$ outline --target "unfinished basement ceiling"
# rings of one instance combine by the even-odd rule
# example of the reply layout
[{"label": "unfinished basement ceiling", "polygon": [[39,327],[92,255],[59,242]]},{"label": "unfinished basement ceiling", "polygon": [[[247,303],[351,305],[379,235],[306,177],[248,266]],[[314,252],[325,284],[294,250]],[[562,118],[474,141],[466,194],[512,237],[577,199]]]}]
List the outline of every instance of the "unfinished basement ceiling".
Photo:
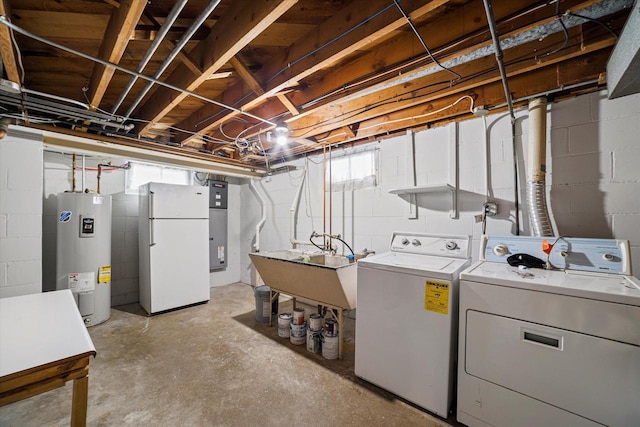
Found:
[{"label": "unfinished basement ceiling", "polygon": [[[229,164],[246,166],[258,169],[336,144],[349,144],[380,139],[412,128],[417,129],[472,117],[471,105],[503,110],[506,101],[482,1],[454,0],[224,0],[220,1],[186,0],[181,11],[169,0],[3,1],[0,12],[11,25],[0,24],[0,44],[5,78],[23,87],[19,94],[0,92],[2,115],[28,125]],[[633,0],[564,1],[492,0],[493,11],[502,45],[511,95],[516,104],[532,95],[552,92],[558,97],[596,90],[606,83],[606,61],[634,4]],[[176,18],[144,68],[141,63],[172,13]],[[277,146],[274,125],[283,123],[289,129],[287,146]],[[186,42],[173,61],[166,60],[181,40]],[[118,65],[118,69],[97,64],[87,56]],[[143,92],[149,81],[144,76],[158,78],[147,94]],[[133,74],[125,70],[142,73],[127,92]],[[191,26],[195,30],[187,42],[183,37]],[[193,24],[200,17],[203,25]]]}]

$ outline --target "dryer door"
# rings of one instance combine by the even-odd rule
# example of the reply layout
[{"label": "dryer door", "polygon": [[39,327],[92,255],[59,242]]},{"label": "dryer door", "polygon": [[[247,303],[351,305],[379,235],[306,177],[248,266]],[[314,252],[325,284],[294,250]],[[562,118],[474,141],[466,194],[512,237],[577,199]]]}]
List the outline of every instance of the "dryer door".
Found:
[{"label": "dryer door", "polygon": [[517,392],[605,425],[618,426],[636,425],[640,417],[640,406],[637,401],[640,394],[640,347],[615,341],[468,309],[466,313],[466,349],[464,357],[464,369],[468,374]]}]

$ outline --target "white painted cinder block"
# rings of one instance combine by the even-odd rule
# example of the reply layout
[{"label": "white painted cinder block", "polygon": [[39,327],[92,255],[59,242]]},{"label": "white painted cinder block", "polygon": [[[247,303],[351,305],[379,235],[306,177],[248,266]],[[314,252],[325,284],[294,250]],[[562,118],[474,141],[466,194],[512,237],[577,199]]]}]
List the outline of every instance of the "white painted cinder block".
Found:
[{"label": "white painted cinder block", "polygon": [[[613,234],[615,238],[626,240],[629,240],[631,245],[640,246],[640,214],[629,214],[627,215],[613,215]],[[638,272],[640,272],[640,265],[638,265]]]},{"label": "white painted cinder block", "polygon": [[7,286],[26,285],[39,284],[41,280],[41,260],[30,260],[32,261],[12,262],[7,263]]},{"label": "white painted cinder block", "polygon": [[42,237],[42,216],[38,214],[10,214],[6,216],[6,237]]},{"label": "white painted cinder block", "polygon": [[552,129],[560,127],[574,126],[591,122],[591,112],[590,103],[588,99],[575,98],[558,103],[550,104],[549,109],[551,112],[551,116],[548,124]]},{"label": "white painted cinder block", "polygon": [[635,148],[633,149],[626,149],[618,150],[613,153],[613,179],[618,182],[623,181],[640,181],[640,148]]},{"label": "white painted cinder block", "polygon": [[5,298],[18,296],[30,294],[41,293],[42,291],[40,283],[31,283],[26,285],[6,286],[0,287],[0,298]]},{"label": "white painted cinder block", "polygon": [[622,97],[611,101],[608,99],[606,90],[590,94],[589,98],[591,110],[591,119],[594,121],[601,121],[615,118],[636,117],[640,114],[640,94],[636,94]]}]

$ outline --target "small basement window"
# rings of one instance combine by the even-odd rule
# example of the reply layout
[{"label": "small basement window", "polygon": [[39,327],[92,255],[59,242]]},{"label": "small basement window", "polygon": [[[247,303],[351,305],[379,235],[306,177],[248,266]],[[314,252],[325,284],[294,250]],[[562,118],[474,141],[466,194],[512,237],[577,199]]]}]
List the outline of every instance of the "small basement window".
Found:
[{"label": "small basement window", "polygon": [[144,163],[130,162],[131,166],[126,172],[126,182],[125,193],[132,195],[139,194],[138,187],[149,182],[156,182],[172,184],[191,185],[191,173],[189,170],[165,166],[146,164]]},{"label": "small basement window", "polygon": [[334,157],[331,161],[331,166],[326,168],[326,174],[327,188],[331,185],[332,191],[345,191],[373,187],[377,186],[379,182],[379,176],[378,157],[379,149],[349,154],[339,157]]}]

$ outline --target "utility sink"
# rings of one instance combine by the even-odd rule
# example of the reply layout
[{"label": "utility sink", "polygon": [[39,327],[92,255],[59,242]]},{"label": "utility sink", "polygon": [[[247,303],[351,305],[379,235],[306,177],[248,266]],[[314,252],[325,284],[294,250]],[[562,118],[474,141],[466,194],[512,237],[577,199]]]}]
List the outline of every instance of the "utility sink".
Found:
[{"label": "utility sink", "polygon": [[248,254],[254,265],[266,285],[290,295],[300,297],[341,308],[356,309],[357,270],[356,263],[351,262],[343,256],[320,253],[307,254],[299,251],[291,250],[280,250],[269,252]]}]

